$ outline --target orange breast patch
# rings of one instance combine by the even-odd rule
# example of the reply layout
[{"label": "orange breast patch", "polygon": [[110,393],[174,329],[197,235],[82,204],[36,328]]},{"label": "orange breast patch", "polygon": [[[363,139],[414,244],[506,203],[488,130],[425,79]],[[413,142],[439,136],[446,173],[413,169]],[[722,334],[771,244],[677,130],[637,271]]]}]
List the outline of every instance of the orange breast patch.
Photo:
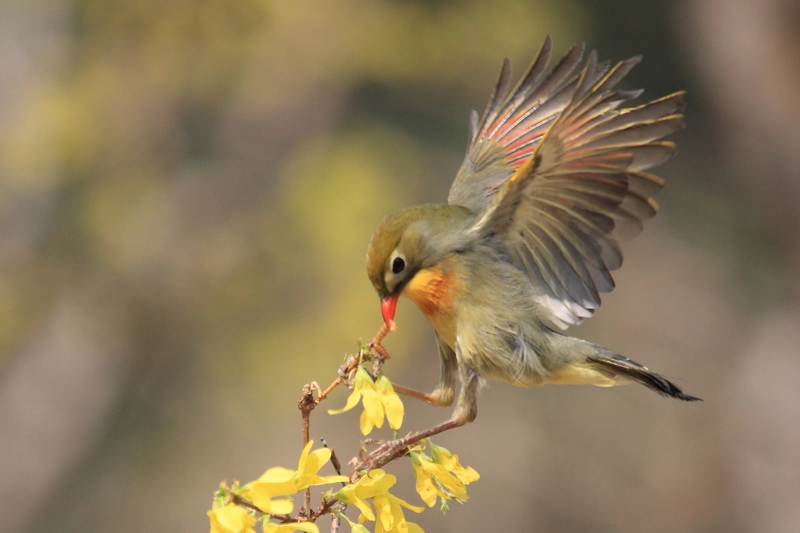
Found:
[{"label": "orange breast patch", "polygon": [[450,260],[444,260],[443,267],[438,265],[419,271],[403,290],[403,294],[413,301],[429,318],[437,314],[451,314],[453,301],[462,291],[462,282]]}]

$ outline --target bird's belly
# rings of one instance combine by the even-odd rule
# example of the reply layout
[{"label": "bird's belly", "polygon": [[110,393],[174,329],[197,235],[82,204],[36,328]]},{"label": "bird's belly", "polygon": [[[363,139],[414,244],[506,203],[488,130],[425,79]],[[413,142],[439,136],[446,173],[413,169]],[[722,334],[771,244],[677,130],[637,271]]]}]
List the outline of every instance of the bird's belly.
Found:
[{"label": "bird's belly", "polygon": [[426,314],[426,316],[441,338],[449,347],[455,351],[456,329],[455,313],[446,314],[442,313],[433,313],[431,314]]}]

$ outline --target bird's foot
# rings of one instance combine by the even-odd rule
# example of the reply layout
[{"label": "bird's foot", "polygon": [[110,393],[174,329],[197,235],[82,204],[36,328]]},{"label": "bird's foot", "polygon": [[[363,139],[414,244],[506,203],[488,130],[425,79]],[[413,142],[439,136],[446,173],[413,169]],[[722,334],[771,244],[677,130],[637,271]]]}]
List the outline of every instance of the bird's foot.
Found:
[{"label": "bird's foot", "polygon": [[362,472],[381,467],[391,461],[408,454],[409,448],[409,440],[415,438],[408,436],[402,439],[386,440],[368,439],[363,442],[367,445],[377,445],[377,448],[367,455],[355,468],[355,472]]}]

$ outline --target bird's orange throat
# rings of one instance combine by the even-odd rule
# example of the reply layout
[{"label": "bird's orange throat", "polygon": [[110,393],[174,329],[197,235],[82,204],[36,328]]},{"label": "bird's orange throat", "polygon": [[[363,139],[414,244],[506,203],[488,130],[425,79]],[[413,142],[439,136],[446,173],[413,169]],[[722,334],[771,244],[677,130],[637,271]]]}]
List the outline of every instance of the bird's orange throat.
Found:
[{"label": "bird's orange throat", "polygon": [[420,271],[416,274],[404,289],[402,294],[411,299],[432,322],[436,322],[437,315],[450,316],[453,312],[453,302],[463,291],[463,283],[456,267],[451,259],[446,259],[442,263]]}]

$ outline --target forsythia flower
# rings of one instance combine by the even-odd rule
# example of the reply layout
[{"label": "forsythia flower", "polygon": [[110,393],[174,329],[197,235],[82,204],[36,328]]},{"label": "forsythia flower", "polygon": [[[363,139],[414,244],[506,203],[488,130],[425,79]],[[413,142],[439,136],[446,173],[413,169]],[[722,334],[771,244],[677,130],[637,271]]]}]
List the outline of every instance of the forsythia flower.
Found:
[{"label": "forsythia flower", "polygon": [[388,418],[389,424],[392,429],[399,429],[402,424],[404,410],[402,402],[388,379],[382,373],[375,383],[363,367],[358,367],[355,377],[353,391],[348,398],[344,408],[336,410],[329,410],[328,414],[338,414],[349,410],[355,407],[361,398],[364,408],[360,420],[360,428],[363,435],[368,435],[374,427],[382,428],[384,417]]},{"label": "forsythia flower", "polygon": [[255,533],[253,527],[256,523],[256,519],[244,509],[234,504],[229,504],[224,506],[213,509],[207,513],[210,519],[210,533]]},{"label": "forsythia flower", "polygon": [[319,476],[318,472],[330,459],[332,453],[330,449],[326,448],[320,448],[311,453],[310,450],[314,441],[310,441],[305,447],[302,453],[299,461],[298,468],[294,481],[295,487],[298,492],[312,486],[342,482],[349,482],[349,477],[338,475],[328,476]]},{"label": "forsythia flower", "polygon": [[404,414],[404,407],[401,400],[393,388],[391,383],[386,376],[381,373],[376,383],[376,387],[381,396],[382,404],[388,421],[391,428],[397,430],[402,426]]},{"label": "forsythia flower", "polygon": [[319,533],[319,529],[314,523],[308,522],[294,522],[282,524],[277,524],[270,522],[264,524],[263,529],[264,533],[291,533],[298,530],[308,533]]},{"label": "forsythia flower", "polygon": [[360,524],[352,522],[343,512],[338,516],[345,519],[350,527],[351,533],[370,533],[368,529],[364,526]]},{"label": "forsythia flower", "polygon": [[416,477],[416,489],[422,500],[431,508],[435,503],[437,496],[444,500],[456,499],[458,501],[468,500],[466,485],[480,478],[479,474],[470,467],[464,468],[459,462],[457,456],[452,454],[446,449],[430,443],[432,458],[420,452],[411,451],[412,466]]},{"label": "forsythia flower", "polygon": [[239,495],[249,500],[264,512],[270,514],[287,514],[293,512],[293,501],[284,499],[272,500],[272,498],[291,495],[299,492],[311,486],[350,481],[346,476],[319,476],[318,471],[330,460],[331,452],[328,448],[323,448],[310,452],[314,441],[310,441],[305,447],[300,458],[297,471],[293,471],[279,467],[270,468],[259,479],[244,486],[238,491]]},{"label": "forsythia flower", "polygon": [[[422,511],[422,507],[413,506],[388,492],[391,487],[396,483],[396,477],[386,473],[382,470],[378,469],[369,472],[356,483],[346,486],[333,496],[343,502],[355,505],[361,512],[363,517],[368,520],[376,521],[375,533],[424,533],[417,524],[406,522],[402,508],[404,507],[418,513]],[[372,498],[377,514],[373,513],[372,509],[366,499]]]},{"label": "forsythia flower", "polygon": [[459,463],[458,456],[453,454],[445,448],[436,445],[431,442],[431,451],[434,462],[441,464],[462,482],[466,485],[472,482],[480,479],[480,475],[471,467],[464,467]]}]

